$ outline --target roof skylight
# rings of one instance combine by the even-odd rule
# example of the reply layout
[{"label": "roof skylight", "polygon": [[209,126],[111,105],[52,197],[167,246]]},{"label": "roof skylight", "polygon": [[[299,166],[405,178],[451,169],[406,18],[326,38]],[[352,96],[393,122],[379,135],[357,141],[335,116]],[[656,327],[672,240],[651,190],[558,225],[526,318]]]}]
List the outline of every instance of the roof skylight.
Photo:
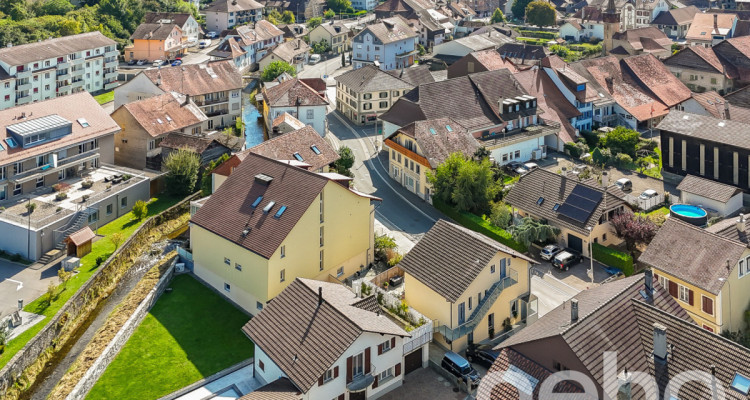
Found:
[{"label": "roof skylight", "polygon": [[446,125],[446,130],[449,132],[453,132],[453,130],[451,126],[450,125]]},{"label": "roof skylight", "polygon": [[276,213],[273,217],[277,219],[280,218],[287,208],[287,206],[282,206]]},{"label": "roof skylight", "polygon": [[434,128],[429,128],[429,130],[432,135],[436,135],[436,132]]},{"label": "roof skylight", "polygon": [[297,152],[296,151],[293,155],[297,161],[303,162],[304,160],[302,156]]},{"label": "roof skylight", "polygon": [[738,373],[735,373],[735,375],[730,386],[734,389],[738,391],[744,395],[747,395],[750,390],[750,378],[749,378]]},{"label": "roof skylight", "polygon": [[5,141],[10,149],[14,149],[14,148],[18,147],[18,145],[14,139],[10,137],[6,138]]},{"label": "roof skylight", "polygon": [[263,212],[266,214],[270,212],[270,211],[273,207],[275,205],[275,201],[271,201],[264,207]]},{"label": "roof skylight", "polygon": [[316,145],[312,145],[311,148],[316,155],[320,155],[321,153],[321,152]]},{"label": "roof skylight", "polygon": [[86,128],[90,126],[90,125],[88,122],[85,118],[80,118],[76,121],[84,128]]},{"label": "roof skylight", "polygon": [[253,208],[257,208],[258,204],[259,205],[263,198],[263,196],[259,196],[252,204],[251,207]]}]

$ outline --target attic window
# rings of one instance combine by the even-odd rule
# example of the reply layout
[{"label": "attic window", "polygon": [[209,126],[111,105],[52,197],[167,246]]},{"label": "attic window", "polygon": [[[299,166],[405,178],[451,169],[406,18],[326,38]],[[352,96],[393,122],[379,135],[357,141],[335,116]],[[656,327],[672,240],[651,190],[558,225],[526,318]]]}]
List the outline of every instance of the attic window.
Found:
[{"label": "attic window", "polygon": [[163,124],[163,121],[161,119],[157,118],[157,122],[160,124]]},{"label": "attic window", "polygon": [[90,125],[85,118],[80,118],[76,121],[84,128],[86,128],[90,126]]},{"label": "attic window", "polygon": [[750,390],[750,378],[749,378],[738,373],[735,373],[735,375],[730,386],[734,389],[738,391],[744,395],[747,395]]},{"label": "attic window", "polygon": [[434,128],[429,128],[429,130],[432,135],[436,135],[436,132]]},{"label": "attic window", "polygon": [[5,150],[1,143],[0,144],[0,151],[4,151]]},{"label": "attic window", "polygon": [[14,149],[14,148],[18,147],[18,145],[15,140],[11,137],[9,137],[4,140],[10,149]]},{"label": "attic window", "polygon": [[268,203],[266,207],[264,207],[263,212],[265,214],[269,213],[271,209],[272,209],[275,204],[275,201],[272,201]]},{"label": "attic window", "polygon": [[553,211],[557,211],[560,206],[559,202],[558,204],[557,202],[553,207]]},{"label": "attic window", "polygon": [[312,145],[311,148],[313,152],[317,155],[320,155],[321,153],[321,152],[316,145]]},{"label": "attic window", "polygon": [[274,216],[274,218],[279,219],[285,211],[287,208],[287,206],[282,206],[276,213]]},{"label": "attic window", "polygon": [[543,197],[539,197],[537,201],[537,205],[542,205],[544,201],[544,198]]},{"label": "attic window", "polygon": [[296,151],[293,155],[297,161],[303,162],[304,160],[301,155],[297,152]]},{"label": "attic window", "polygon": [[258,204],[259,205],[263,198],[263,196],[259,196],[252,204],[251,207],[253,208],[257,208]]},{"label": "attic window", "polygon": [[170,122],[174,121],[173,120],[169,115],[166,115],[166,120]]},{"label": "attic window", "polygon": [[453,130],[451,126],[450,125],[446,125],[446,130],[449,132],[453,132]]}]

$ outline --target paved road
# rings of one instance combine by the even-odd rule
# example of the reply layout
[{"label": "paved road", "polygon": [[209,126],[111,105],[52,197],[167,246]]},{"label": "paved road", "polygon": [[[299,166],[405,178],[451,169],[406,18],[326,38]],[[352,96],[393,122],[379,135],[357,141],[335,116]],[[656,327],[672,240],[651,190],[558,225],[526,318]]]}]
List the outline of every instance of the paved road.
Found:
[{"label": "paved road", "polygon": [[301,78],[323,78],[327,76],[332,79],[327,79],[328,85],[332,86],[336,85],[332,78],[351,69],[351,65],[341,69],[341,56],[336,57],[310,65],[310,64],[305,65],[302,71],[297,75]]},{"label": "paved road", "polygon": [[46,292],[49,282],[58,283],[57,272],[57,266],[50,266],[43,269],[32,269],[23,265],[9,262],[5,260],[0,259],[0,318],[10,314],[17,309],[17,299],[23,299],[25,305],[37,298]]}]

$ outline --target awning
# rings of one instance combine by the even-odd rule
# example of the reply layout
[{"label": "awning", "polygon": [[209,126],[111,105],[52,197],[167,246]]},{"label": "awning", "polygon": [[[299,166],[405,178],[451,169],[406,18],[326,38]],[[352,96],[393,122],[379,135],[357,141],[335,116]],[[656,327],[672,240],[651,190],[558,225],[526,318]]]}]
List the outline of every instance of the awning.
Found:
[{"label": "awning", "polygon": [[368,387],[374,383],[375,377],[371,374],[367,374],[354,378],[350,384],[347,385],[347,390],[350,392],[358,392],[366,390]]}]

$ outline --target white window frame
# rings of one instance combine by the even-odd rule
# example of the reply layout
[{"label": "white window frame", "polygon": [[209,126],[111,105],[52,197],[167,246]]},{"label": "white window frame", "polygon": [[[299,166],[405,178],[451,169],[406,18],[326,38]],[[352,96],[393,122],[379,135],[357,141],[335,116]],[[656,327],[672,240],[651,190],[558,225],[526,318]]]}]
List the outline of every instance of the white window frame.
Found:
[{"label": "white window frame", "polygon": [[738,278],[742,278],[747,275],[750,274],[750,256],[749,256],[743,260],[739,260],[738,274]]},{"label": "white window frame", "polygon": [[229,258],[225,257],[224,258],[224,263],[227,265],[231,265],[231,260]]},{"label": "white window frame", "polygon": [[382,353],[385,353],[391,350],[392,349],[391,344],[391,340],[387,340],[381,344],[381,349]]},{"label": "white window frame", "polygon": [[364,375],[365,366],[365,362],[364,351],[353,356],[352,357],[352,367],[351,374],[353,378],[355,378]]},{"label": "white window frame", "polygon": [[235,269],[239,271],[242,271],[242,265],[238,263],[235,262]]},{"label": "white window frame", "polygon": [[678,299],[681,301],[689,304],[689,296],[690,290],[688,287],[681,285],[678,284]]},{"label": "white window frame", "polygon": [[280,272],[280,282],[284,282],[285,280],[285,269],[281,269]]},{"label": "white window frame", "polygon": [[394,374],[393,373],[393,367],[390,367],[386,369],[379,373],[378,378],[379,384],[387,381],[392,378],[393,378]]},{"label": "white window frame", "polygon": [[323,379],[323,383],[326,383],[332,381],[334,378],[334,369],[332,368],[330,369],[328,369],[324,374]]}]

